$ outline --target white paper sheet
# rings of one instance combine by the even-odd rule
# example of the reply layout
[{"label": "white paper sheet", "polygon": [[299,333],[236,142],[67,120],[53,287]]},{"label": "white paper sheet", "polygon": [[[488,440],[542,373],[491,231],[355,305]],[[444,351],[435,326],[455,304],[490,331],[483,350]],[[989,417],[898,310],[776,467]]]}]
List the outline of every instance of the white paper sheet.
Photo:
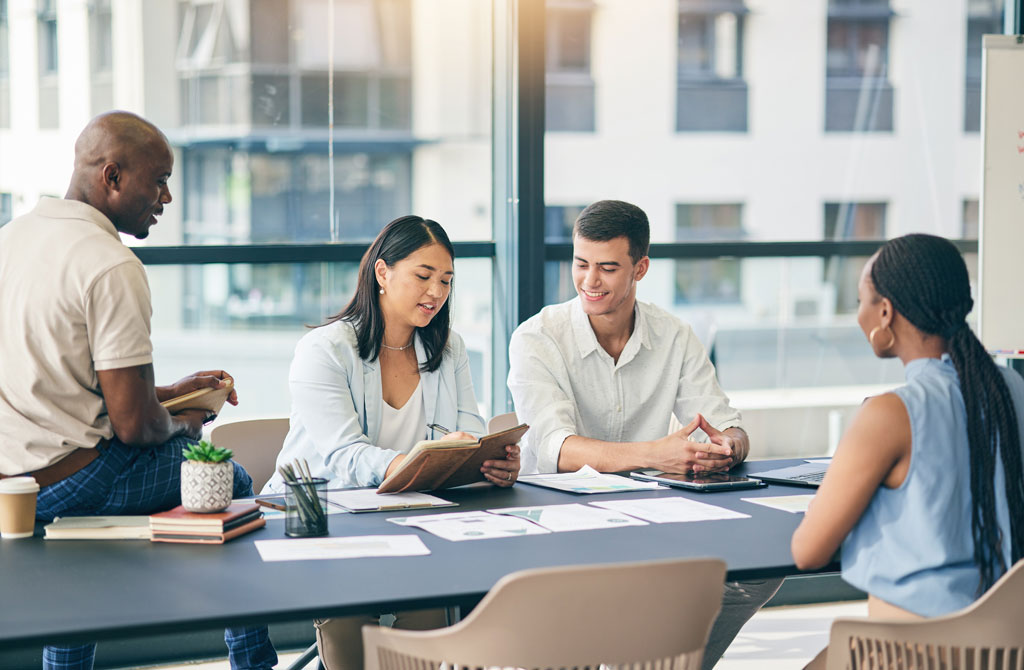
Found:
[{"label": "white paper sheet", "polygon": [[805,459],[805,463],[824,464],[831,464],[832,458],[818,458],[816,459]]},{"label": "white paper sheet", "polygon": [[645,521],[611,510],[605,510],[577,503],[571,504],[494,509],[487,511],[493,514],[507,515],[528,520],[554,532],[564,532],[647,525]]},{"label": "white paper sheet", "polygon": [[455,506],[456,504],[425,493],[411,492],[388,494],[378,494],[375,489],[352,489],[328,491],[327,496],[328,502],[335,504],[354,512],[383,511],[422,508]]},{"label": "white paper sheet", "polygon": [[800,495],[776,496],[752,498],[742,498],[743,501],[756,504],[791,513],[805,513],[811,501],[814,497],[814,494],[798,494]]},{"label": "white paper sheet", "polygon": [[256,541],[255,544],[264,562],[306,560],[342,559],[349,558],[427,555],[431,553],[417,535],[385,535],[342,537],[300,538]]},{"label": "white paper sheet", "polygon": [[655,523],[669,523],[749,518],[750,515],[680,497],[666,498],[621,500],[590,503],[595,506],[616,511]]},{"label": "white paper sheet", "polygon": [[540,474],[536,475],[522,475],[518,478],[518,482],[580,494],[611,493],[657,489],[662,488],[659,484],[652,482],[645,482],[618,475],[601,473],[586,465],[577,471],[572,473]]},{"label": "white paper sheet", "polygon": [[391,518],[387,521],[400,525],[418,527],[444,539],[455,541],[516,537],[527,535],[547,534],[549,531],[524,519],[475,511]]}]

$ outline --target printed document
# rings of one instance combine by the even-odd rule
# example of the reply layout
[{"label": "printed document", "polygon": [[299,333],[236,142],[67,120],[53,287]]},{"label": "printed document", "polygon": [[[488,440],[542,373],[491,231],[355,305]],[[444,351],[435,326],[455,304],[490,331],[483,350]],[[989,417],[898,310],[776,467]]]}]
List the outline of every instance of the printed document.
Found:
[{"label": "printed document", "polygon": [[595,506],[619,512],[655,523],[667,523],[734,519],[749,518],[750,515],[680,497],[622,500],[590,503]]},{"label": "printed document", "polygon": [[509,508],[487,510],[491,513],[511,516],[525,519],[554,532],[560,532],[614,528],[629,526],[649,525],[644,521],[612,510],[605,510],[577,503],[571,504]]},{"label": "printed document", "polygon": [[388,521],[399,525],[418,527],[439,537],[452,541],[459,541],[524,536],[529,535],[547,534],[551,532],[522,518],[491,514],[480,511],[473,512],[461,512],[405,517],[389,518]]},{"label": "printed document", "polygon": [[806,512],[811,501],[814,497],[814,494],[801,494],[797,495],[760,497],[754,498],[742,498],[743,501],[756,504],[791,513],[802,513]]},{"label": "printed document", "polygon": [[255,544],[264,562],[379,557],[426,555],[431,553],[417,535],[378,535],[371,536],[300,538],[255,541]]},{"label": "printed document", "polygon": [[611,493],[657,489],[662,488],[658,483],[640,481],[618,475],[601,473],[585,464],[580,470],[570,473],[565,473],[522,475],[518,478],[518,482],[580,494]]},{"label": "printed document", "polygon": [[328,502],[342,507],[353,512],[382,511],[389,511],[407,509],[456,506],[456,504],[429,494],[414,492],[387,494],[377,494],[375,487],[365,489],[349,489],[328,491],[327,496]]}]

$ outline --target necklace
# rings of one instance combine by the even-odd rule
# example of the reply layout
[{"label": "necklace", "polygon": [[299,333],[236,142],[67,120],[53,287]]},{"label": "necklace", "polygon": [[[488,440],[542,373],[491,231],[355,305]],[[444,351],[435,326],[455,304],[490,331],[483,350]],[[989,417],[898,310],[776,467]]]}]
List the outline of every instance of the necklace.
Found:
[{"label": "necklace", "polygon": [[403,351],[409,349],[413,344],[413,340],[409,340],[411,341],[407,344],[400,347],[394,347],[388,345],[382,341],[381,344],[382,347],[389,350],[399,351]]}]

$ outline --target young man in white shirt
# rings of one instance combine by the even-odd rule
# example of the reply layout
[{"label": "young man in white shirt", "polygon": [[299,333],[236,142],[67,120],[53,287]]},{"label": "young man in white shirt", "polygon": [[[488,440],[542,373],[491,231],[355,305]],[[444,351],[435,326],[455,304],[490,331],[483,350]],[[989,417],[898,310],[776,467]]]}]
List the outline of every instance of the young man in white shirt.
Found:
[{"label": "young man in white shirt", "polygon": [[[578,216],[573,229],[573,278],[578,297],[565,303],[549,306],[516,328],[510,342],[510,369],[508,381],[519,420],[532,425],[522,443],[523,472],[575,471],[586,464],[604,473],[649,468],[673,472],[709,472],[726,470],[747,458],[750,441],[740,425],[741,419],[717,383],[714,368],[691,328],[660,308],[636,300],[636,286],[649,270],[649,223],[643,210],[626,202],[607,200],[592,204]],[[712,668],[745,622],[777,591],[781,579],[727,584],[722,611],[712,631],[704,659],[704,670]],[[682,430],[667,433],[672,415],[686,425]],[[708,437],[706,442],[693,439],[698,430]]]}]

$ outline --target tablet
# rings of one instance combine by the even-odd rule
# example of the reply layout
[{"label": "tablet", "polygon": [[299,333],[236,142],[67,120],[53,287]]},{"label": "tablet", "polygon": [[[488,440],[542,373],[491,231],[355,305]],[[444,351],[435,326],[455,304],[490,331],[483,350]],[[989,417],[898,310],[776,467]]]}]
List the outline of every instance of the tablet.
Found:
[{"label": "tablet", "polygon": [[726,472],[698,473],[668,473],[656,470],[631,471],[630,476],[640,480],[657,482],[664,485],[697,491],[708,492],[765,487],[765,483],[758,479]]}]

